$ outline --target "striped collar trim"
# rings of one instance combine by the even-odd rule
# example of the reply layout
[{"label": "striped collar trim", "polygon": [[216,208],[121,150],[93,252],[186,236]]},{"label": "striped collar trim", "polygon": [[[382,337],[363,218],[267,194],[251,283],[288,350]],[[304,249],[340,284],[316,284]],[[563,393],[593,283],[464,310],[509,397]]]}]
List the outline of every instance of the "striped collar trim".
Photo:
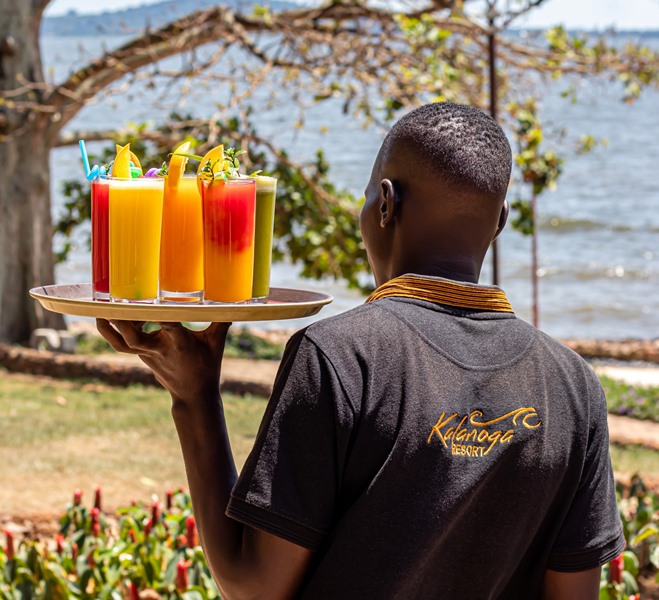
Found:
[{"label": "striped collar trim", "polygon": [[398,297],[416,299],[459,308],[486,311],[513,313],[513,309],[504,292],[498,287],[483,286],[475,284],[460,283],[440,278],[425,277],[418,275],[407,274],[395,278],[378,287],[367,299],[366,303],[389,297]]}]

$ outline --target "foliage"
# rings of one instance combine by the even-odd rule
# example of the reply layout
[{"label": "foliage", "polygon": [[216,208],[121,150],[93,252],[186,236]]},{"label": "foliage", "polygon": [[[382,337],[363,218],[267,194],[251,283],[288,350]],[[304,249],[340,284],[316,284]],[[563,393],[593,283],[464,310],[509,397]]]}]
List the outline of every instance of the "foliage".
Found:
[{"label": "foliage", "polygon": [[608,409],[610,413],[659,422],[659,387],[633,385],[611,378],[603,376],[600,380],[606,395]]},{"label": "foliage", "polygon": [[659,583],[659,496],[648,489],[640,477],[636,475],[632,479],[629,486],[617,485],[618,506],[628,550],[603,568],[600,586],[600,600],[640,600],[637,578],[641,574],[652,575]]},{"label": "foliage", "polygon": [[[543,132],[538,115],[538,108],[534,98],[530,98],[521,103],[512,102],[506,107],[514,123],[513,131],[518,147],[514,162],[524,185],[517,188],[519,197],[511,203],[511,208],[517,211],[517,215],[512,222],[512,226],[526,235],[532,235],[531,250],[532,308],[534,326],[539,327],[538,236],[536,223],[538,197],[547,189],[554,189],[562,170],[563,160],[553,151],[540,150],[543,139]],[[522,198],[521,193],[526,186],[530,188],[530,200]],[[585,142],[582,147],[586,147]]]},{"label": "foliage", "polygon": [[[73,501],[60,521],[61,528],[54,540],[15,540],[11,532],[5,532],[5,543],[0,549],[0,599],[28,598],[134,600],[146,598],[169,600],[211,600],[221,598],[211,575],[202,550],[197,543],[197,534],[189,495],[181,489],[167,492],[165,507],[155,498],[150,506],[134,503],[118,510],[116,515],[104,514],[101,509],[102,498],[100,487],[96,492],[93,508],[83,506],[81,491],[74,492]],[[627,548],[626,552],[603,567],[600,589],[600,600],[638,600],[638,575],[656,575],[659,565],[659,496],[649,491],[639,476],[634,476],[629,486],[617,485],[617,497]]]},{"label": "foliage", "polygon": [[84,335],[79,337],[76,344],[75,353],[88,356],[93,355],[97,355],[111,352],[115,352],[110,345],[105,339],[98,335]]},{"label": "foliage", "polygon": [[[283,345],[270,341],[263,336],[253,332],[245,327],[232,327],[229,331],[226,342],[224,356],[232,358],[241,358],[259,360],[279,360],[283,353]],[[96,335],[82,336],[76,346],[76,354],[95,355],[114,352],[110,345],[100,336]]]},{"label": "foliage", "polygon": [[227,337],[224,356],[228,357],[269,360],[277,360],[281,359],[283,352],[283,346],[268,340],[261,335],[252,333],[248,328],[231,328]]},{"label": "foliage", "polygon": [[[543,130],[538,115],[538,106],[535,98],[530,98],[522,102],[513,102],[509,104],[508,110],[515,122],[513,130],[517,145],[517,152],[515,158],[515,165],[524,184],[528,185],[532,196],[536,198],[547,189],[552,190],[556,188],[557,182],[562,172],[563,160],[552,150],[542,150],[541,146],[544,136]],[[536,229],[535,216],[531,200],[524,199],[520,196],[512,203],[511,208],[518,210],[518,216],[512,223],[513,227],[526,235],[532,235]],[[518,186],[518,192],[522,193],[523,187]]]},{"label": "foliage", "polygon": [[167,503],[164,509],[156,499],[150,507],[139,504],[120,509],[116,518],[102,513],[100,509],[100,490],[98,490],[94,508],[89,509],[82,504],[79,491],[74,494],[74,500],[62,518],[60,532],[52,542],[24,540],[17,547],[12,535],[6,533],[6,543],[0,554],[0,599],[30,598],[119,600],[146,597],[167,600],[212,600],[220,597],[198,542],[189,495],[182,490],[167,493]]}]

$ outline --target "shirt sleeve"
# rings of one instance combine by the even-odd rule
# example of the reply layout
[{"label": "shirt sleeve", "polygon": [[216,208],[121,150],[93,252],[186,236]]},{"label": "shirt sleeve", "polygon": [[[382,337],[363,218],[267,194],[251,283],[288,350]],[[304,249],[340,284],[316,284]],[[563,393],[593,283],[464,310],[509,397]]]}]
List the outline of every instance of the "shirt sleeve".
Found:
[{"label": "shirt sleeve", "polygon": [[353,416],[351,408],[334,368],[325,356],[302,331],[291,338],[284,354],[271,396],[253,448],[242,470],[227,507],[227,515],[246,524],[310,549],[317,549],[323,542],[333,522]]},{"label": "shirt sleeve", "polygon": [[590,412],[589,437],[585,460],[579,485],[548,561],[548,568],[556,571],[569,572],[583,571],[601,566],[617,556],[624,550],[625,542],[622,526],[617,506],[614,476],[610,458],[606,400],[599,382],[595,379],[596,390]]}]

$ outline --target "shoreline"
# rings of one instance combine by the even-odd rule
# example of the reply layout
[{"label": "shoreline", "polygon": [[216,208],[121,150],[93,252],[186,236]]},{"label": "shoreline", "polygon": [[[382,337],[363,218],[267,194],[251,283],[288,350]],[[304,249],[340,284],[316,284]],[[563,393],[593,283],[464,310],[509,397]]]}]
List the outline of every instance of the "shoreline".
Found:
[{"label": "shoreline", "polygon": [[[0,343],[0,367],[9,372],[60,379],[95,380],[111,385],[122,386],[137,384],[153,386],[160,386],[151,372],[136,355],[121,354],[114,352],[95,354],[73,354]],[[659,340],[560,340],[591,363],[597,362],[593,367],[601,371],[628,372],[630,377],[639,376],[638,371],[645,372],[641,377],[642,385],[659,385]],[[269,397],[279,364],[279,360],[226,357],[223,362],[222,375],[222,386],[225,391],[240,394],[253,394]],[[294,331],[272,330],[268,331],[250,330],[253,335],[262,337],[272,343],[283,345]],[[92,331],[85,331],[77,335],[90,335]]]}]

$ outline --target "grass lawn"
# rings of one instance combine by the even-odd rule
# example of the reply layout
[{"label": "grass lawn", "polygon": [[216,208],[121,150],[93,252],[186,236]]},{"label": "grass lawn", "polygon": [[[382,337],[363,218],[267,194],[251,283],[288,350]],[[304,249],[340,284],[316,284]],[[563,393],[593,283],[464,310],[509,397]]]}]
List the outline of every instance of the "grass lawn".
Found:
[{"label": "grass lawn", "polygon": [[[90,501],[96,486],[101,484],[108,508],[126,505],[133,499],[149,500],[154,493],[163,498],[167,489],[186,485],[183,463],[174,426],[170,414],[170,397],[164,390],[138,386],[119,388],[96,384],[62,381],[10,374],[0,368],[0,482],[0,511],[4,513],[61,511],[69,501],[75,488],[80,488]],[[238,468],[242,466],[252,445],[265,405],[262,398],[227,395],[224,399],[232,445]]]},{"label": "grass lawn", "polygon": [[[162,498],[167,489],[186,485],[182,459],[175,430],[170,413],[170,398],[166,392],[155,388],[138,386],[119,388],[99,384],[55,380],[8,373],[0,368],[0,478],[0,511],[5,514],[49,512],[59,513],[69,502],[74,489],[80,488],[90,502],[95,486],[102,485],[107,509],[128,505],[131,499],[148,500],[154,493]],[[265,407],[265,400],[255,397],[241,397],[225,394],[224,399],[231,440],[238,468],[242,466],[250,449]],[[627,476],[637,472],[652,480],[659,481],[659,452],[632,446],[612,446],[612,460],[617,473]]]}]

